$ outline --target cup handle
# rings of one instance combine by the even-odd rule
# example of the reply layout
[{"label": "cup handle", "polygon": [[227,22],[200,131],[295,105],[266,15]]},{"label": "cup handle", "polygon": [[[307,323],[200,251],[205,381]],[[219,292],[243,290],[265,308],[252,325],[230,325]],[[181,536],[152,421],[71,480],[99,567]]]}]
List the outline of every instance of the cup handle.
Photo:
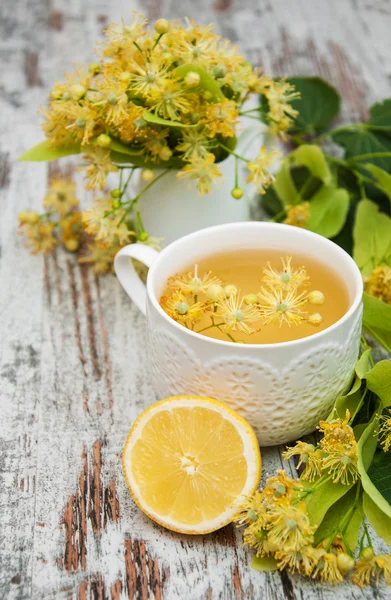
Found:
[{"label": "cup handle", "polygon": [[146,314],[146,286],[140,279],[136,272],[133,264],[130,258],[136,259],[143,263],[149,268],[159,255],[157,251],[150,247],[143,244],[136,243],[123,247],[116,255],[114,261],[114,270],[122,286],[130,298],[144,315]]}]

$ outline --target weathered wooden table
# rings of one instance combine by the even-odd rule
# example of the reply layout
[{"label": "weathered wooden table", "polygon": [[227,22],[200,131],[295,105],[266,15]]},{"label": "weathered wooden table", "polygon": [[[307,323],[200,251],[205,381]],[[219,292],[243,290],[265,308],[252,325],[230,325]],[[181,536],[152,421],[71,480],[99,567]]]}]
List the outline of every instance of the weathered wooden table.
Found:
[{"label": "weathered wooden table", "polygon": [[[0,84],[0,186],[1,190],[0,321],[1,440],[0,445],[0,598],[62,598],[243,599],[265,600],[391,598],[390,590],[369,588],[364,591],[348,584],[333,588],[309,583],[285,574],[262,574],[249,569],[250,554],[241,545],[241,534],[231,525],[213,536],[189,537],[168,533],[145,518],[130,499],[121,474],[120,453],[127,432],[136,415],[154,399],[150,383],[144,319],[111,275],[99,280],[62,250],[44,259],[28,255],[16,233],[18,210],[39,209],[47,181],[47,165],[14,163],[20,153],[41,138],[36,110],[45,100],[51,83],[76,61],[91,61],[93,44],[109,22],[138,8],[151,18],[187,16],[206,22],[215,21],[220,32],[238,43],[251,60],[273,74],[320,74],[337,86],[344,98],[344,119],[351,121],[364,119],[370,102],[390,95],[391,5],[389,0],[200,0],[125,2],[118,0],[4,0],[2,7],[0,45],[2,72]],[[278,448],[264,452],[265,472],[282,464]]]}]

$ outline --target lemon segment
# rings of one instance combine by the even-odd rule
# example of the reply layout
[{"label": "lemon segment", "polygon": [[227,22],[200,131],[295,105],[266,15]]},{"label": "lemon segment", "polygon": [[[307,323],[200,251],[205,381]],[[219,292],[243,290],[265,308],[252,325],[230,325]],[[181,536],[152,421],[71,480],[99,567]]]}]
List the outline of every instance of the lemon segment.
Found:
[{"label": "lemon segment", "polygon": [[179,396],[165,399],[150,406],[136,420],[125,443],[122,460],[124,474],[129,490],[138,506],[153,520],[170,529],[184,533],[200,534],[216,530],[230,522],[237,511],[245,496],[252,494],[259,482],[261,467],[261,456],[256,436],[250,425],[234,411],[222,403],[212,399],[186,396]]}]

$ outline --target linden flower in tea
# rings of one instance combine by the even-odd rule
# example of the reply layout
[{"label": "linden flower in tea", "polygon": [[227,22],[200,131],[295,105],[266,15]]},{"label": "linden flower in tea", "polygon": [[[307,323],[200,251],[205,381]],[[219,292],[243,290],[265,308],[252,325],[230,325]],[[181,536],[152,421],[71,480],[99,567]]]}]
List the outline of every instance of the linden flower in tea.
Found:
[{"label": "linden flower in tea", "polygon": [[240,251],[233,253],[223,253],[203,259],[190,270],[170,277],[160,301],[162,307],[169,316],[190,330],[216,339],[240,343],[271,343],[296,339],[310,335],[329,326],[341,317],[347,309],[347,293],[337,275],[329,272],[327,268],[308,257],[281,256],[277,250]]}]

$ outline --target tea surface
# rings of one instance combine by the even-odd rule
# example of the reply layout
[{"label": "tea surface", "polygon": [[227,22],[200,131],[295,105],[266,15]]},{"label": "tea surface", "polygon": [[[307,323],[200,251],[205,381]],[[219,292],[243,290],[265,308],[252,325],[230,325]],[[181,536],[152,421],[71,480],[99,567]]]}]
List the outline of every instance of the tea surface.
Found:
[{"label": "tea surface", "polygon": [[[292,288],[293,305],[297,304],[297,311],[292,310],[292,321],[284,316],[284,304],[289,288],[283,282],[280,301],[281,311],[275,310],[272,299],[279,291],[270,276],[270,267],[278,274],[284,274],[282,259],[287,263],[288,256],[280,250],[245,250],[215,254],[199,260],[197,264],[197,276],[202,280],[205,274],[209,273],[209,278],[218,277],[222,286],[233,285],[239,290],[238,294],[233,294],[232,308],[239,307],[240,299],[250,295],[254,306],[249,306],[249,302],[242,302],[239,312],[244,309],[243,323],[248,322],[248,327],[256,331],[250,334],[239,328],[227,329],[234,340],[252,344],[266,344],[290,341],[310,336],[329,327],[343,316],[349,308],[349,301],[347,289],[341,277],[322,262],[314,260],[311,256],[293,253],[289,271],[293,274],[305,273],[308,277],[302,284]],[[168,282],[161,299],[162,306],[171,317],[176,317],[166,306],[173,306],[172,297],[176,308],[183,311],[180,302],[182,298],[184,307],[189,304],[189,320],[183,319],[184,315],[178,315],[177,321],[206,336],[225,341],[230,341],[225,325],[211,327],[211,323],[220,324],[224,322],[225,308],[229,302],[229,294],[225,294],[225,299],[217,301],[204,312],[197,314],[190,305],[207,297],[201,293],[195,295],[184,289],[185,295],[175,297],[177,281],[180,289],[187,273],[194,272],[195,265],[191,264]],[[272,322],[267,323],[268,317],[267,310],[260,321],[252,321],[254,311],[264,310],[265,303],[271,305]],[[324,297],[322,304],[313,304],[307,298],[314,298],[309,293],[315,291],[321,291]],[[307,318],[317,320],[321,314],[321,323],[310,323]],[[198,318],[195,322],[191,320],[192,316]],[[289,316],[289,310],[285,314]]]}]

